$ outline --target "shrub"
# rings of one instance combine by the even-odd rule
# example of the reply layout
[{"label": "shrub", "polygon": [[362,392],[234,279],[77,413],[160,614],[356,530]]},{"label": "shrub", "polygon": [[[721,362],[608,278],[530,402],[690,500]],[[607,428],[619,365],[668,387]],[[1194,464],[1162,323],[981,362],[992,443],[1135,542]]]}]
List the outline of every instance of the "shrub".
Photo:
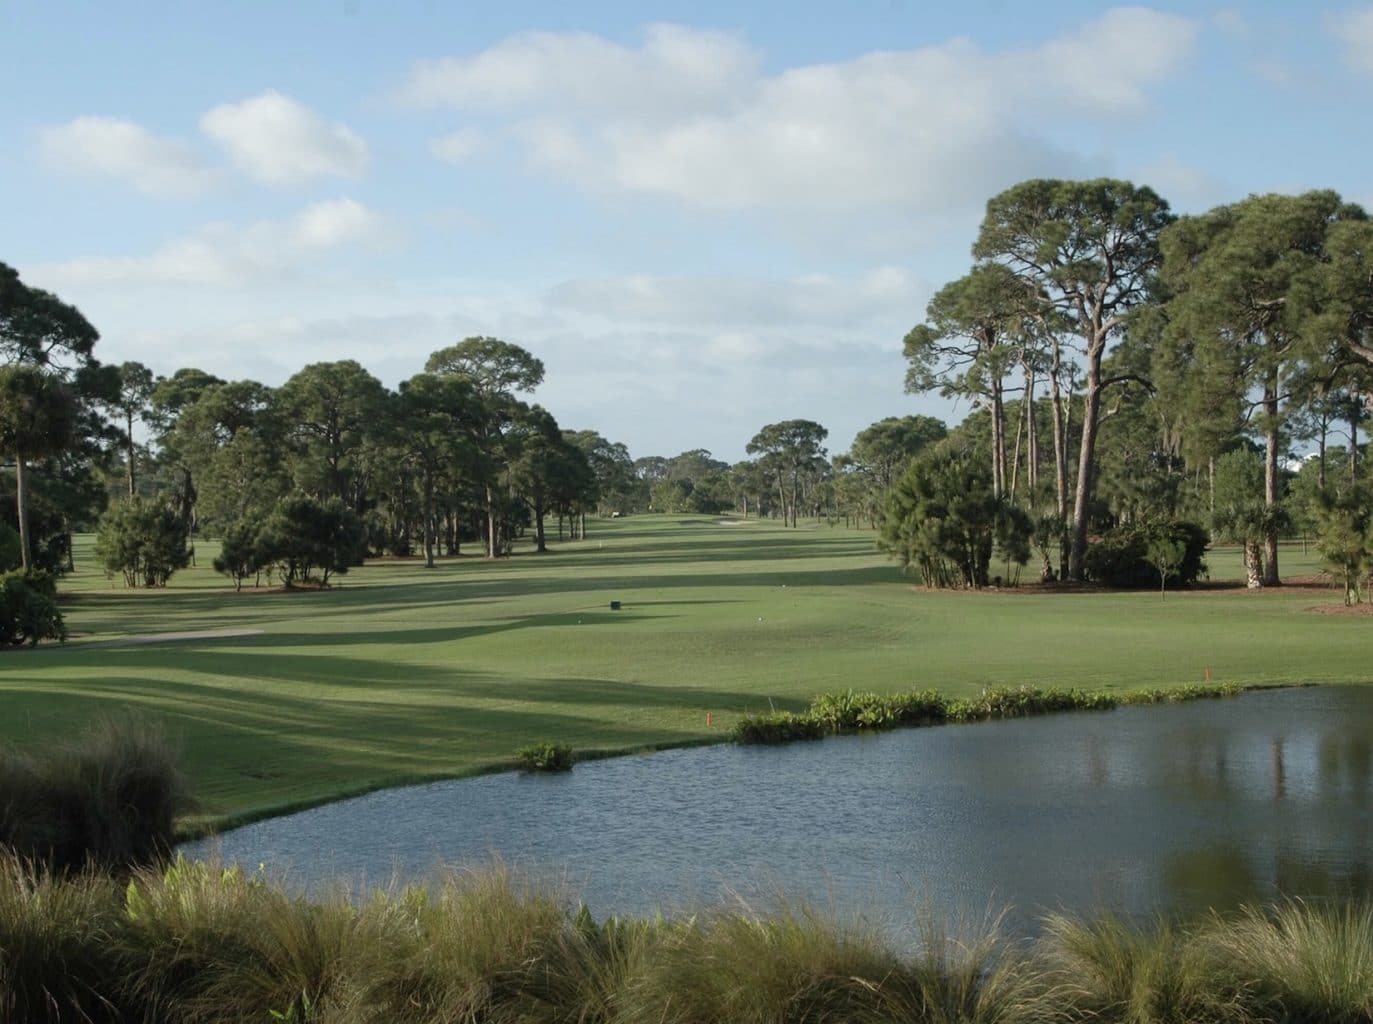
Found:
[{"label": "shrub", "polygon": [[164,587],[174,572],[187,566],[191,556],[188,540],[188,528],[184,519],[162,501],[131,497],[112,506],[101,519],[95,550],[96,556],[108,576],[122,574],[126,586]]},{"label": "shrub", "polygon": [[782,743],[798,740],[821,739],[825,731],[822,723],[811,717],[790,712],[772,712],[758,715],[745,715],[735,725],[733,737],[739,743],[763,744]]},{"label": "shrub", "polygon": [[12,855],[0,855],[0,1021],[61,1024],[68,1021],[116,1021],[124,1019],[108,1000],[125,971],[121,950],[113,940],[119,924],[119,888],[112,879],[89,873],[70,878],[58,877]]},{"label": "shrub", "polygon": [[233,581],[235,591],[240,590],[245,579],[260,576],[261,572],[268,567],[268,560],[264,558],[261,539],[261,530],[255,522],[245,519],[232,524],[223,532],[220,554],[212,561],[215,571],[227,576]]},{"label": "shrub", "polygon": [[1153,520],[1122,525],[1106,532],[1087,551],[1084,565],[1089,578],[1105,586],[1125,589],[1140,588],[1158,588],[1161,584],[1155,555],[1163,548],[1176,548],[1178,556],[1171,564],[1166,582],[1168,587],[1191,586],[1207,570],[1203,556],[1210,542],[1208,532],[1198,524],[1183,520]]},{"label": "shrub", "polygon": [[259,566],[274,565],[285,586],[311,582],[315,570],[319,572],[319,584],[327,587],[331,574],[345,574],[350,566],[360,564],[365,554],[366,529],[361,519],[336,498],[321,502],[307,495],[297,493],[283,498],[263,523],[258,534],[255,557]]},{"label": "shrub", "polygon": [[64,619],[55,601],[55,585],[50,574],[36,570],[29,572],[10,572],[0,575],[0,645],[15,646],[26,644],[34,647],[40,640],[53,639],[63,643],[68,638]]},{"label": "shrub", "polygon": [[93,726],[77,739],[34,756],[0,751],[0,846],[56,871],[72,871],[94,865],[107,870],[124,871],[142,864],[154,863],[168,856],[175,840],[175,818],[189,807],[188,790],[173,753],[160,732],[132,720],[110,721]]},{"label": "shrub", "polygon": [[573,764],[573,751],[570,745],[547,742],[541,742],[520,748],[515,753],[515,757],[523,770],[534,772],[560,772],[571,771]]}]

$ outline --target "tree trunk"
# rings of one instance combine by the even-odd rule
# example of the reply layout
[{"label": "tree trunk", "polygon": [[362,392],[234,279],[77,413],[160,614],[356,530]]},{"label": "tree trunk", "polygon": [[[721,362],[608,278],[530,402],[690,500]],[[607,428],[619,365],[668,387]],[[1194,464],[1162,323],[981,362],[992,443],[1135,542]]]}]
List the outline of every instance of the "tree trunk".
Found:
[{"label": "tree trunk", "polygon": [[1279,376],[1274,370],[1265,383],[1264,400],[1266,448],[1265,453],[1265,507],[1271,519],[1265,533],[1265,563],[1263,569],[1263,585],[1268,586],[1280,586],[1278,558],[1278,532],[1276,514],[1279,498],[1278,458],[1280,441],[1278,417],[1279,405]]},{"label": "tree trunk", "polygon": [[1246,576],[1246,585],[1248,589],[1260,589],[1264,586],[1262,577],[1263,571],[1261,547],[1255,540],[1245,540],[1243,553]]},{"label": "tree trunk", "polygon": [[434,490],[432,474],[426,472],[424,488],[423,531],[423,542],[426,568],[435,568],[434,550],[435,542],[434,532],[435,526],[434,504],[433,497]]},{"label": "tree trunk", "polygon": [[1358,445],[1357,440],[1359,419],[1357,406],[1351,404],[1349,420],[1350,449],[1349,454],[1349,469],[1351,482],[1355,482],[1357,478],[1358,460]]},{"label": "tree trunk", "polygon": [[494,506],[494,498],[491,487],[487,485],[485,489],[485,497],[487,528],[487,559],[494,559],[498,557],[496,518]]},{"label": "tree trunk", "polygon": [[126,415],[126,442],[128,495],[132,498],[136,493],[135,468],[134,464],[135,456],[135,447],[132,432],[132,425],[133,417],[130,411]]},{"label": "tree trunk", "polygon": [[536,544],[536,551],[543,554],[547,551],[544,521],[545,511],[542,499],[537,497],[534,504],[534,513]]},{"label": "tree trunk", "polygon": [[995,379],[991,382],[992,422],[992,471],[994,497],[1001,497],[1007,490],[1005,475],[1006,466],[1005,425],[1000,381]]},{"label": "tree trunk", "polygon": [[21,566],[26,573],[31,567],[31,550],[27,511],[27,476],[25,458],[21,452],[15,452],[16,473],[16,498],[18,523],[21,545]]},{"label": "tree trunk", "polygon": [[1038,487],[1038,473],[1039,451],[1037,423],[1035,411],[1035,388],[1036,382],[1033,367],[1026,370],[1025,410],[1026,414],[1027,462],[1027,485],[1031,501],[1035,500]]},{"label": "tree trunk", "polygon": [[1012,500],[1016,497],[1021,457],[1021,446],[1024,433],[1025,423],[1024,417],[1017,417],[1017,425],[1011,465],[1008,475],[1007,493]]},{"label": "tree trunk", "polygon": [[1053,342],[1053,363],[1050,377],[1051,389],[1051,402],[1053,414],[1053,438],[1055,463],[1056,513],[1066,522],[1067,515],[1067,421],[1064,411],[1064,403],[1061,389],[1060,372],[1061,350],[1056,337]]},{"label": "tree trunk", "polygon": [[1087,380],[1083,401],[1082,437],[1079,453],[1078,475],[1075,489],[1069,563],[1069,574],[1072,580],[1080,582],[1084,577],[1085,556],[1087,547],[1088,517],[1093,482],[1095,449],[1100,413],[1100,361],[1105,339],[1099,344],[1094,344],[1088,354]]}]

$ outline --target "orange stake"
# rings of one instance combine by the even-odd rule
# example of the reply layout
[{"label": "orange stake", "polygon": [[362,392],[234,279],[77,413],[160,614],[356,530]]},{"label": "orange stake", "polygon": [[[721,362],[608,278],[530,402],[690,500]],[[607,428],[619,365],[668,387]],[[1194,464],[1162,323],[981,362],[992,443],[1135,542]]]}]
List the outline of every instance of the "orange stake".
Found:
[{"label": "orange stake", "polygon": [[1208,682],[1212,680],[1211,670],[1207,667],[1205,670],[1205,680]]},{"label": "orange stake", "polygon": [[706,726],[709,727],[712,725],[712,715],[709,711],[706,714]]}]

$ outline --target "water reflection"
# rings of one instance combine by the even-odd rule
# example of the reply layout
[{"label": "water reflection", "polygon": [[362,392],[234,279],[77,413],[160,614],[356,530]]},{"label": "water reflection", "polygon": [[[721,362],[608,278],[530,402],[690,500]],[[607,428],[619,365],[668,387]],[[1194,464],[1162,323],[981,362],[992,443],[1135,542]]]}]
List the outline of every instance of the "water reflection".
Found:
[{"label": "water reflection", "polygon": [[1269,691],[1226,700],[842,738],[778,748],[702,748],[583,764],[567,777],[494,776],[377,794],[241,829],[222,838],[223,856],[249,864],[286,865],[295,879],[422,877],[438,863],[485,861],[490,855],[571,881],[596,912],[646,912],[715,902],[729,891],[758,899],[777,891],[883,915],[917,906],[977,918],[991,905],[1014,904],[1012,923],[1026,928],[1044,909],[1113,910],[1137,916],[1228,907],[1281,894],[1324,899],[1372,891],[1373,686]]}]

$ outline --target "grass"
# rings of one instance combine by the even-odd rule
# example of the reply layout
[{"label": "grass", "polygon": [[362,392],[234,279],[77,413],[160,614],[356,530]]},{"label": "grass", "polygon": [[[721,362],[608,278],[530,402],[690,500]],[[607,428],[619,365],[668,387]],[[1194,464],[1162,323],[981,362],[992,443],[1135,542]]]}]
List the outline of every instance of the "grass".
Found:
[{"label": "grass", "polygon": [[[1206,681],[1258,684],[1368,681],[1366,619],[1307,613],[1314,603],[1340,604],[1339,592],[1180,592],[1161,602],[1156,593],[940,593],[920,591],[874,548],[872,533],[820,526],[793,530],[760,523],[723,527],[712,517],[645,516],[593,523],[590,540],[496,562],[462,556],[427,572],[417,561],[383,560],[355,570],[325,592],[237,593],[209,568],[215,545],[199,541],[196,567],[178,574],[164,591],[127,591],[94,571],[89,538],[81,538],[63,606],[74,638],[66,647],[0,655],[0,740],[39,747],[117,709],[153,718],[176,743],[207,823],[227,824],[396,783],[511,767],[510,751],[544,739],[588,753],[724,740],[745,713],[804,710],[814,694],[851,687],[885,693],[936,686],[946,697],[974,697],[989,686],[1055,687],[1114,693]],[[136,634],[258,628],[258,635],[117,647],[92,643]],[[1212,579],[1240,577],[1237,553],[1212,554]],[[1284,549],[1285,572],[1313,573],[1315,556]]]},{"label": "grass", "polygon": [[532,885],[500,867],[449,874],[432,886],[306,900],[256,873],[181,859],[163,872],[140,871],[126,887],[100,875],[48,877],[11,858],[0,858],[0,1019],[31,1022],[89,1021],[212,1024],[247,1021],[535,1024],[562,1020],[587,1024],[1112,1024],[1363,1022],[1373,1019],[1373,908],[1286,903],[1186,921],[1139,925],[1113,918],[1049,917],[1035,942],[1004,938],[995,920],[967,935],[927,921],[915,948],[898,949],[862,920],[840,920],[803,905],[760,916],[743,904],[704,910],[688,917],[594,921],[554,891]]}]

